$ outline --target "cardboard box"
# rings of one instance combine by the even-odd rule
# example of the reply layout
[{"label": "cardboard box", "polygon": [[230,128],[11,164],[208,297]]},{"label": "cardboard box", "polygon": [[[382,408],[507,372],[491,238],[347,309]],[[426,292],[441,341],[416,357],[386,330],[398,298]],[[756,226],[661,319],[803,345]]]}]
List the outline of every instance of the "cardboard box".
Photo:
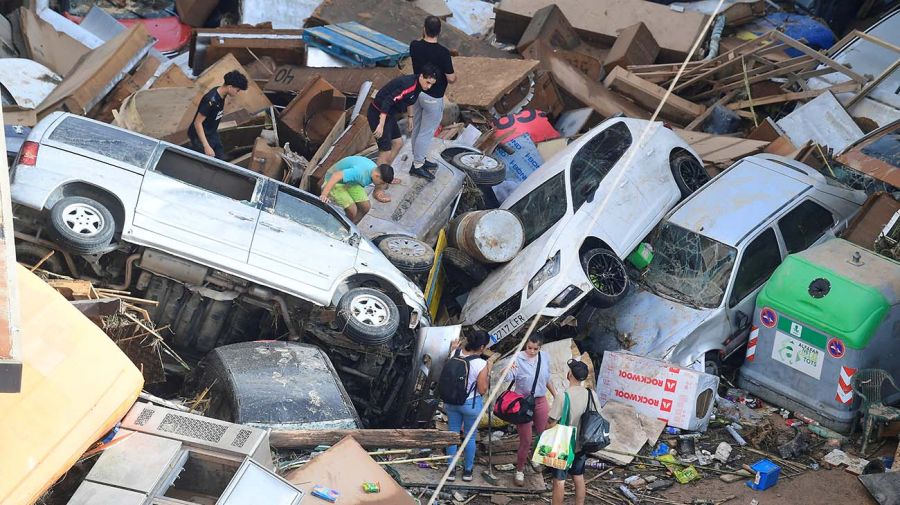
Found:
[{"label": "cardboard box", "polygon": [[211,14],[219,4],[219,0],[176,0],[176,7],[180,19],[184,23],[193,27],[202,27]]},{"label": "cardboard box", "polygon": [[679,367],[665,361],[648,358],[624,352],[606,351],[599,373],[597,391],[601,406],[613,399],[633,406],[638,412],[664,421],[670,426],[693,431],[705,431],[711,416],[719,380],[717,376]]},{"label": "cardboard box", "polygon": [[278,130],[281,140],[290,142],[293,149],[306,157],[310,157],[329,135],[336,123],[342,116],[346,108],[346,96],[324,79],[317,78],[307,84],[288,105],[281,114],[278,121]]},{"label": "cardboard box", "polygon": [[248,168],[251,170],[271,178],[281,181],[283,177],[284,163],[281,157],[282,148],[268,145],[263,137],[258,137],[255,142]]},{"label": "cardboard box", "polygon": [[621,30],[607,56],[605,63],[607,71],[611,71],[614,67],[619,66],[625,68],[630,65],[645,65],[654,63],[660,51],[660,47],[650,31],[642,21]]}]

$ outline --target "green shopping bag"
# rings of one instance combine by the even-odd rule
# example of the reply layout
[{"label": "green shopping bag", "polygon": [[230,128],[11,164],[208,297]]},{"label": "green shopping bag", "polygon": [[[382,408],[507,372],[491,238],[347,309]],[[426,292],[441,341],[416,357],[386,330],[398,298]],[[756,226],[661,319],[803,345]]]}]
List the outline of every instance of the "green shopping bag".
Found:
[{"label": "green shopping bag", "polygon": [[557,425],[544,431],[541,435],[532,457],[532,462],[561,470],[567,470],[571,467],[575,455],[576,427],[567,425],[569,418],[569,409],[570,405],[568,393],[565,393],[562,417]]}]

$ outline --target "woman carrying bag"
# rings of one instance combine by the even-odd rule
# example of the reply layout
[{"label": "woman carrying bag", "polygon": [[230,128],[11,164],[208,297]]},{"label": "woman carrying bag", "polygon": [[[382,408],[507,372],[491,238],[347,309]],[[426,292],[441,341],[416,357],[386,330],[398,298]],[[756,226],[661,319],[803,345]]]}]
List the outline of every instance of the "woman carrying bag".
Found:
[{"label": "woman carrying bag", "polygon": [[[513,379],[509,396],[521,396],[526,404],[533,398],[533,417],[525,422],[516,422],[519,439],[514,483],[520,487],[524,485],[524,473],[525,465],[532,453],[534,435],[538,437],[547,427],[549,404],[546,398],[547,390],[556,398],[556,392],[550,381],[549,356],[541,350],[544,338],[536,333],[530,336],[523,351],[518,353],[507,380]],[[498,398],[497,405],[503,406],[505,393]],[[539,465],[531,463],[535,473],[540,471]],[[495,412],[503,419],[503,414],[495,407]]]}]

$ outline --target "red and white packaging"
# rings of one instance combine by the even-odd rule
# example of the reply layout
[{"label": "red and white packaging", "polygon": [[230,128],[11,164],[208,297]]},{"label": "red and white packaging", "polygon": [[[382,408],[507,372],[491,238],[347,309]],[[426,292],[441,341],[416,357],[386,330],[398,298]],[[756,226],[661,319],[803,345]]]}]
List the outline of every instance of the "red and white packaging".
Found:
[{"label": "red and white packaging", "polygon": [[624,352],[605,351],[598,378],[597,393],[602,406],[610,399],[632,405],[639,412],[666,422],[670,426],[693,431],[705,431],[712,413],[719,377],[690,369],[682,368],[661,360],[652,359]]}]

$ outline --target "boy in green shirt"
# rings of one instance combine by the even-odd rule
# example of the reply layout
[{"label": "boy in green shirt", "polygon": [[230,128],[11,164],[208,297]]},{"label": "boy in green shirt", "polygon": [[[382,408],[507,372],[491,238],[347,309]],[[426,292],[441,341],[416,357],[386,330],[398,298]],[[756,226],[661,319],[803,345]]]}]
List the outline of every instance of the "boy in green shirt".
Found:
[{"label": "boy in green shirt", "polygon": [[376,188],[374,197],[380,201],[390,202],[390,198],[383,194],[382,187],[394,182],[393,168],[388,164],[377,165],[366,157],[358,156],[350,156],[340,160],[331,167],[326,174],[325,181],[320,197],[320,201],[327,202],[330,198],[334,203],[342,208],[353,223],[359,223],[371,207],[365,187],[374,183]]}]

